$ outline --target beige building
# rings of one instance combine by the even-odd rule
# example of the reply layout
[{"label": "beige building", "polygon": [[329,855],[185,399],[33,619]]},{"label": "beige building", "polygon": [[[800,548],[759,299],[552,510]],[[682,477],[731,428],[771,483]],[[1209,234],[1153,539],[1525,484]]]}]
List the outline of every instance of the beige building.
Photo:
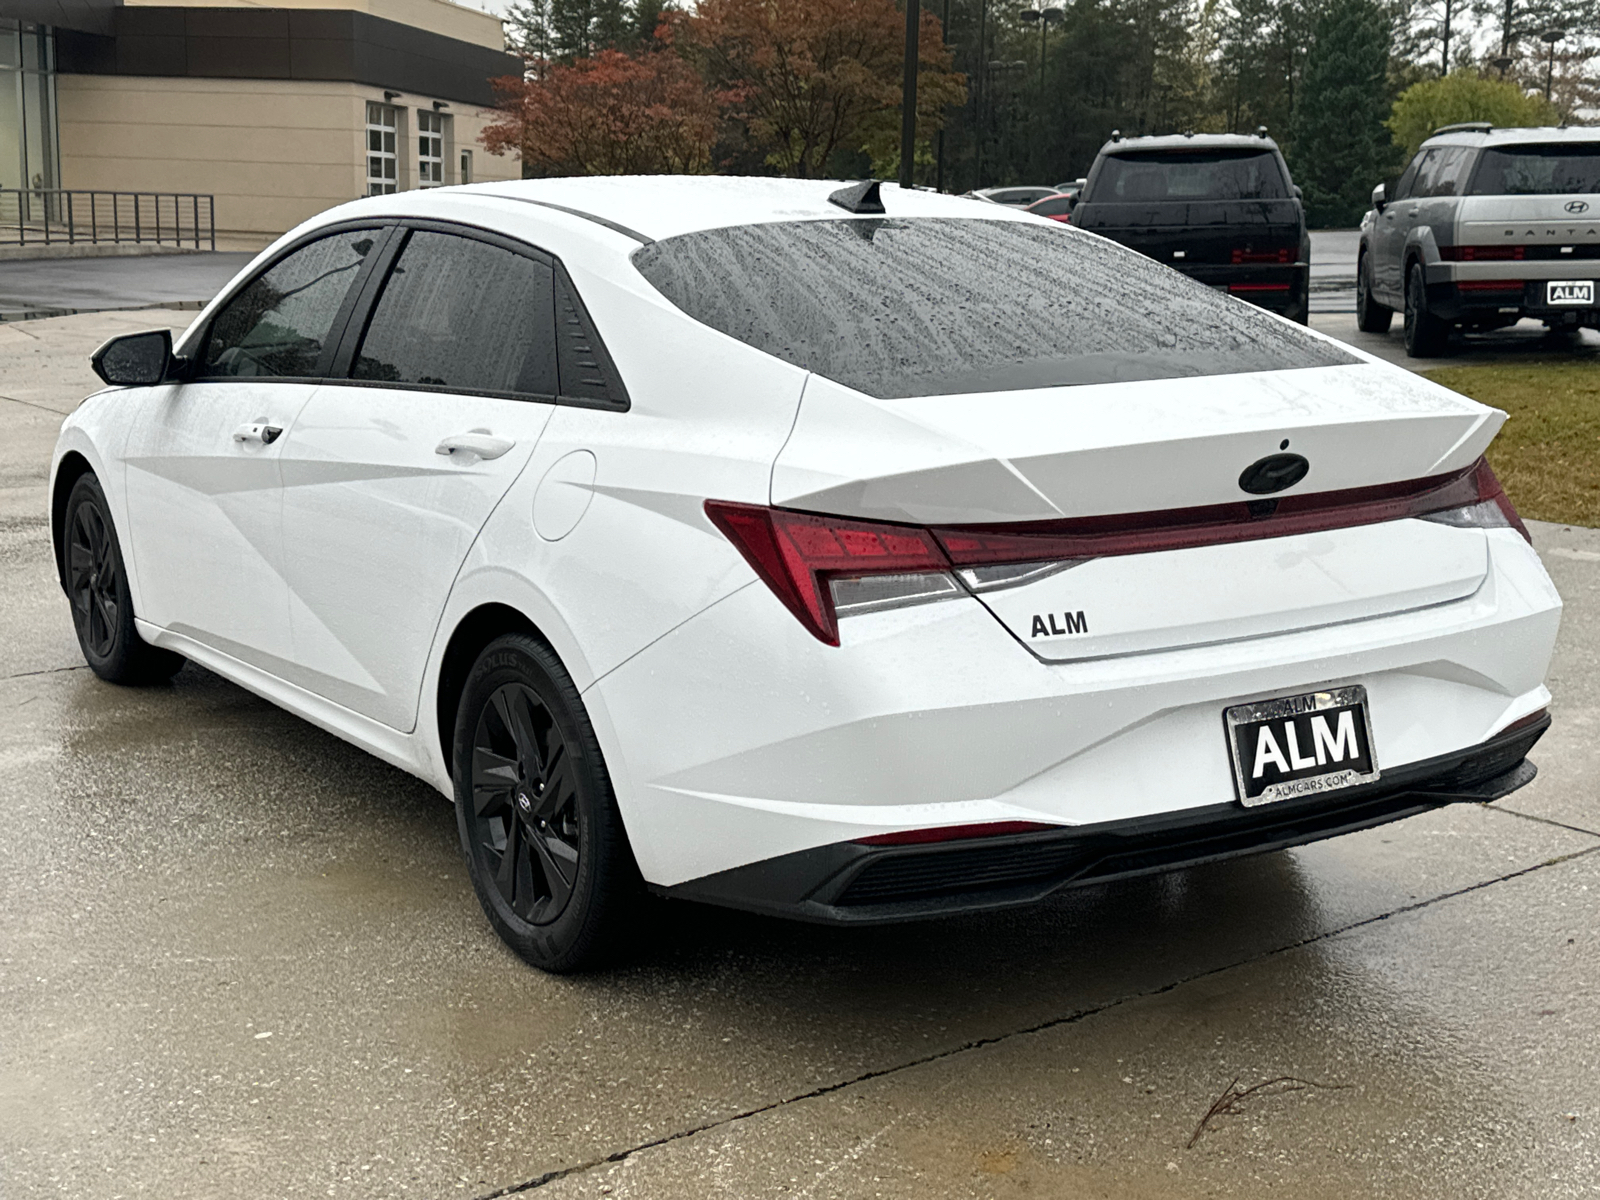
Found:
[{"label": "beige building", "polygon": [[363,194],[520,176],[515,157],[488,155],[479,140],[494,99],[490,79],[520,72],[520,60],[506,53],[499,18],[444,0],[268,0],[271,6],[235,0],[0,0],[0,14],[24,7],[35,20],[0,17],[0,41],[10,38],[11,53],[0,51],[0,187],[195,194],[214,197],[218,245],[256,247],[316,212]]}]

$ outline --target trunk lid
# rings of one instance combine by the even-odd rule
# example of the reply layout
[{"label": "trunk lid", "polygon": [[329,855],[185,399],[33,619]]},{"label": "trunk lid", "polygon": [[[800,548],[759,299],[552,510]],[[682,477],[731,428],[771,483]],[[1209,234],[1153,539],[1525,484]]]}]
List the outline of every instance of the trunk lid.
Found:
[{"label": "trunk lid", "polygon": [[[1310,470],[1280,497],[1375,487],[1462,471],[1479,459],[1505,415],[1387,365],[1362,363],[1246,375],[1143,381],[972,395],[876,400],[816,376],[809,378],[794,431],[773,468],[771,503],[781,507],[866,519],[932,526],[1014,524],[1192,509],[1252,500],[1239,483],[1246,468],[1274,454],[1301,454]],[[1080,659],[1234,639],[1382,615],[1471,595],[1487,573],[1487,543],[1482,532],[1415,520],[1399,521],[1213,545],[1097,558],[979,595],[991,612],[1028,647],[1045,659]]]},{"label": "trunk lid", "polygon": [[1272,253],[1282,248],[1291,250],[1291,263],[1298,258],[1301,233],[1301,209],[1294,199],[1237,201],[1084,202],[1074,208],[1071,221],[1076,227],[1105,236],[1160,261],[1185,265],[1232,265],[1235,251],[1250,254]]}]

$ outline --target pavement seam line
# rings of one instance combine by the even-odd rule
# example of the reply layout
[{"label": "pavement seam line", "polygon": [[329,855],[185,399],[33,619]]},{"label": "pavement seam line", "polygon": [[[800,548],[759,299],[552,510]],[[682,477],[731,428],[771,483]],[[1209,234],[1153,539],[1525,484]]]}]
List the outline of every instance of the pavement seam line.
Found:
[{"label": "pavement seam line", "polygon": [[81,664],[80,665],[52,668],[48,668],[32,671],[21,672],[16,674],[0,677],[0,682],[4,682],[19,679],[41,676],[58,673],[63,673],[87,670],[87,665]]},{"label": "pavement seam line", "polygon": [[1600,831],[1593,830],[1573,825],[1550,818],[1524,812],[1510,808],[1497,807],[1497,802],[1483,802],[1482,807],[1486,810],[1513,816],[1594,838],[1600,838]]},{"label": "pavement seam line", "polygon": [[978,1038],[909,1061],[869,1071],[670,1133],[589,1160],[548,1171],[536,1177],[480,1195],[475,1200],[495,1200],[524,1193],[611,1164],[624,1162],[632,1156],[796,1104],[826,1096],[862,1084],[1012,1040],[1075,1024],[1128,1003],[1164,995],[1181,987],[1310,946],[1555,866],[1600,853],[1599,844],[1564,854],[1420,901],[1414,902],[1232,962],[1204,970],[1160,986],[1111,999],[1101,1004],[1053,1018],[1023,1028]]},{"label": "pavement seam line", "polygon": [[65,418],[71,415],[71,411],[63,412],[39,403],[0,394],[0,399],[21,405],[27,406]]}]

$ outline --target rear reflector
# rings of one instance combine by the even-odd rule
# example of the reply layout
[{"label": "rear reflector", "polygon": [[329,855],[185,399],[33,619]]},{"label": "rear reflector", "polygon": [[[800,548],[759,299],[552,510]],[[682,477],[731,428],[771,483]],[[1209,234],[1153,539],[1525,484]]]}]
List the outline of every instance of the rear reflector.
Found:
[{"label": "rear reflector", "polygon": [[1026,821],[1004,821],[998,822],[909,830],[857,839],[855,843],[863,845],[884,846],[922,844],[1012,834],[1036,832],[1060,829],[1062,826]]},{"label": "rear reflector", "polygon": [[932,528],[839,518],[756,505],[707,500],[703,509],[772,591],[809,632],[828,645],[840,645],[834,583],[895,575],[878,589],[851,583],[837,589],[840,600],[859,611],[967,594],[946,582],[954,569],[973,591],[1014,582],[1011,572],[989,573],[968,570],[1013,564],[1049,563],[1049,570],[1067,569],[1075,560],[1186,549],[1317,532],[1411,518],[1429,518],[1464,527],[1510,526],[1531,542],[1530,535],[1485,458],[1454,474],[1377,486],[1182,509],[1014,524]]},{"label": "rear reflector", "polygon": [[1271,283],[1235,283],[1227,285],[1230,293],[1287,293],[1290,289],[1290,285],[1286,283],[1277,284]]},{"label": "rear reflector", "polygon": [[1498,293],[1511,292],[1522,292],[1525,283],[1521,280],[1470,280],[1457,282],[1456,286],[1459,292],[1494,292]]}]

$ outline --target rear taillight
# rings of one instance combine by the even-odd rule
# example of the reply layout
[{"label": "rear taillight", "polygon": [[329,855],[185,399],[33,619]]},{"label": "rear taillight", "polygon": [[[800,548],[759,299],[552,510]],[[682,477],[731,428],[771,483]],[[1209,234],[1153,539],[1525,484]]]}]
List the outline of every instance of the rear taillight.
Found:
[{"label": "rear taillight", "polygon": [[1440,258],[1445,261],[1469,262],[1478,261],[1520,261],[1525,259],[1525,247],[1521,245],[1464,245],[1439,247]]},{"label": "rear taillight", "polygon": [[1290,290],[1290,285],[1286,283],[1233,283],[1228,285],[1228,291],[1233,294],[1286,293]]},{"label": "rear taillight", "polygon": [[959,587],[949,575],[949,563],[928,529],[814,515],[767,507],[710,500],[705,503],[705,512],[747,560],[760,577],[810,632],[829,645],[839,645],[835,584],[839,586],[846,607],[862,611],[960,593]]},{"label": "rear taillight", "polygon": [[1479,280],[1457,281],[1456,286],[1459,292],[1484,293],[1505,293],[1522,292],[1525,282],[1517,278],[1509,280]]},{"label": "rear taillight", "polygon": [[1094,558],[1177,550],[1310,533],[1411,518],[1468,528],[1512,528],[1533,540],[1485,458],[1456,474],[1370,487],[1183,509],[1003,525],[930,528],[831,517],[755,505],[708,500],[704,510],[774,593],[811,633],[827,644],[839,645],[838,616],[1019,585]]},{"label": "rear taillight", "polygon": [[1234,265],[1267,263],[1278,264],[1289,264],[1295,261],[1295,250],[1285,247],[1274,250],[1254,250],[1242,248],[1234,248],[1231,253],[1231,260]]}]

